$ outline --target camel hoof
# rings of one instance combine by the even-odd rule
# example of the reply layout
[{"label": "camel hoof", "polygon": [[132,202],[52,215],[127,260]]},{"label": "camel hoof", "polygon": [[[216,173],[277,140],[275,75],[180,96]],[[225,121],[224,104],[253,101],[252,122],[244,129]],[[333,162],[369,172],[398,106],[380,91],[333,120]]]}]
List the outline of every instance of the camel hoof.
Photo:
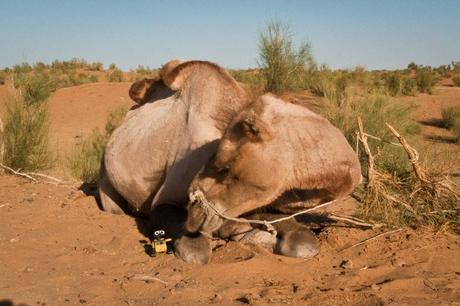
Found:
[{"label": "camel hoof", "polygon": [[275,249],[275,253],[286,256],[290,257],[305,258],[309,258],[313,257],[319,253],[320,249],[320,244],[313,232],[306,229],[301,230],[293,231],[288,232],[280,238],[277,242]]},{"label": "camel hoof", "polygon": [[176,240],[174,244],[174,249],[175,255],[183,260],[188,263],[202,264],[206,264],[210,262],[212,249],[210,244],[207,238],[202,235],[198,235],[196,236],[183,236]]}]

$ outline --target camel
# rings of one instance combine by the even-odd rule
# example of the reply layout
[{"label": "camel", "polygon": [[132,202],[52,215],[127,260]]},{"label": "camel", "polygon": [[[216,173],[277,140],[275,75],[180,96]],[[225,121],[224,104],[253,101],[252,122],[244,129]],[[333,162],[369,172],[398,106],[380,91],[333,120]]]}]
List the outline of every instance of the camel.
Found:
[{"label": "camel", "polygon": [[[342,133],[326,119],[304,107],[286,102],[267,93],[235,117],[229,126],[221,140],[216,154],[197,175],[190,187],[190,193],[199,189],[219,213],[231,217],[238,217],[267,207],[285,213],[293,212],[347,196],[361,181],[361,172],[359,160]],[[207,236],[224,236],[221,229],[227,227],[224,232],[244,232],[245,225],[226,220],[197,201],[191,201],[188,206],[186,229],[193,233],[201,233]],[[306,229],[297,229],[280,224],[281,235],[278,244],[278,251],[285,256],[306,257],[317,252],[318,246]],[[263,238],[268,244],[276,243]],[[203,249],[203,254],[209,250]]]},{"label": "camel", "polygon": [[99,192],[103,210],[114,213],[133,213],[149,216],[158,204],[170,204],[184,207],[188,200],[188,187],[196,174],[212,156],[216,151],[218,142],[230,121],[249,101],[244,90],[240,86],[225,70],[213,63],[202,61],[182,62],[175,60],[164,65],[160,72],[160,77],[155,79],[145,79],[133,84],[130,90],[130,96],[138,105],[129,111],[124,121],[114,132],[109,139],[101,166],[99,186]]},{"label": "camel", "polygon": [[[171,61],[162,67],[159,78],[141,80],[130,86],[130,96],[138,105],[129,112],[124,121],[110,137],[101,165],[99,191],[103,210],[114,213],[135,213],[150,217],[153,227],[161,228],[175,238],[175,254],[187,262],[208,263],[211,255],[211,245],[207,237],[214,236],[265,245],[284,255],[304,258],[314,256],[319,250],[319,245],[314,236],[306,227],[294,222],[277,223],[278,238],[272,237],[260,228],[224,221],[214,215],[207,215],[200,205],[189,201],[188,193],[200,188],[219,210],[235,217],[249,213],[260,207],[269,206],[285,213],[298,208],[299,204],[312,206],[332,198],[339,198],[349,193],[360,180],[359,162],[342,134],[325,119],[303,107],[285,102],[267,94],[253,104],[243,89],[226,71],[215,64],[202,61]],[[274,218],[258,213],[257,218]]]}]

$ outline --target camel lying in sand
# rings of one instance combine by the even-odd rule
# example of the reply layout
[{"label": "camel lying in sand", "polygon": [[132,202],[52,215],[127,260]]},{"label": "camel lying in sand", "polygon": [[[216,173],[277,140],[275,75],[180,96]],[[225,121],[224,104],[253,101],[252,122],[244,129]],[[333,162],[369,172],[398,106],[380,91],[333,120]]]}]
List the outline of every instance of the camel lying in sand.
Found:
[{"label": "camel lying in sand", "polygon": [[[330,124],[327,120],[303,107],[291,104],[266,94],[253,104],[239,85],[226,71],[214,64],[199,61],[185,62],[172,61],[163,67],[159,79],[146,79],[133,84],[129,94],[140,106],[129,112],[123,124],[113,133],[108,143],[101,168],[100,193],[103,209],[114,213],[135,212],[150,216],[153,226],[162,228],[177,238],[175,245],[175,253],[186,261],[204,263],[210,260],[211,246],[205,236],[214,236],[264,244],[277,249],[280,254],[301,257],[312,256],[318,252],[319,245],[314,236],[306,227],[292,221],[277,225],[278,241],[257,228],[226,221],[204,210],[202,206],[189,202],[188,193],[199,188],[220,212],[236,217],[267,205],[281,212],[290,212],[300,207],[313,206],[325,201],[342,197],[350,192],[360,182],[360,167],[356,156],[341,132]],[[265,214],[256,214],[258,218],[274,218]]]}]

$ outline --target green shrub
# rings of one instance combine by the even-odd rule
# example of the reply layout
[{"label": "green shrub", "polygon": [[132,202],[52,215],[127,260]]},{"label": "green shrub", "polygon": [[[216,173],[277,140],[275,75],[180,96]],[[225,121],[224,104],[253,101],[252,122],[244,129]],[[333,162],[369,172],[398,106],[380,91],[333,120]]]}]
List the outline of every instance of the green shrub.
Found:
[{"label": "green shrub", "polygon": [[442,111],[442,126],[449,129],[453,127],[454,126],[456,121],[460,120],[460,106],[451,106],[453,107],[444,108]]},{"label": "green shrub", "polygon": [[94,62],[90,64],[89,64],[87,68],[88,70],[93,71],[101,71],[105,68],[103,68],[103,63],[99,62]]},{"label": "green shrub", "polygon": [[39,101],[27,100],[21,95],[19,91],[15,90],[7,99],[7,108],[3,136],[4,147],[3,162],[8,166],[14,169],[21,169],[27,171],[33,171],[47,168],[51,166],[52,159],[48,147],[47,101]]},{"label": "green shrub", "polygon": [[386,83],[387,89],[390,95],[393,96],[399,96],[402,90],[402,78],[400,73],[398,72],[394,72],[387,76]]},{"label": "green shrub", "polygon": [[99,132],[99,130],[94,130],[90,136],[86,139],[85,139],[77,150],[69,156],[68,163],[72,176],[86,183],[95,184],[98,179],[101,160],[103,156],[106,145],[111,134],[122,122],[127,112],[126,107],[120,107],[111,111],[105,125],[104,133]]},{"label": "green shrub", "polygon": [[453,107],[449,107],[442,110],[442,123],[443,127],[450,129],[455,135],[457,143],[458,142],[460,141],[460,106],[451,106]]},{"label": "green shrub", "polygon": [[45,101],[55,89],[50,78],[48,74],[44,72],[32,72],[34,73],[21,74],[17,74],[15,81],[15,86],[19,88],[26,103],[39,103]]},{"label": "green shrub", "polygon": [[90,137],[84,140],[78,151],[71,155],[69,159],[69,165],[72,176],[81,180],[87,183],[96,183],[99,175],[99,170],[101,161],[107,141],[106,135],[101,134],[98,130],[94,130]]},{"label": "green shrub", "polygon": [[460,74],[455,74],[457,75],[454,75],[452,79],[453,83],[454,86],[459,87],[460,87]]},{"label": "green shrub", "polygon": [[309,89],[314,95],[322,97],[329,97],[335,93],[335,89],[334,78],[333,72],[326,66],[322,65],[319,69],[313,72],[312,76],[308,85]]},{"label": "green shrub", "polygon": [[292,36],[289,30],[288,26],[282,24],[278,22],[269,23],[265,32],[261,33],[259,37],[259,65],[262,69],[266,84],[265,87],[267,91],[278,93],[300,87],[304,77],[305,72],[314,66],[314,61],[312,56],[310,44],[305,42],[301,44],[299,49],[295,51],[292,40]]},{"label": "green shrub", "polygon": [[418,89],[420,92],[425,93],[432,94],[434,85],[436,84],[435,76],[431,68],[423,68],[417,70],[416,80]]},{"label": "green shrub", "polygon": [[256,69],[246,69],[244,70],[229,70],[230,73],[236,81],[247,84],[248,85],[255,88],[259,88],[263,87],[265,83],[264,78],[261,71]]},{"label": "green shrub", "polygon": [[106,75],[107,81],[112,82],[123,82],[123,73],[120,69],[116,68],[114,69],[110,69],[112,70],[107,71]]},{"label": "green shrub", "polygon": [[407,96],[415,96],[417,93],[417,85],[416,80],[410,78],[407,78],[403,79],[402,89],[401,94]]}]

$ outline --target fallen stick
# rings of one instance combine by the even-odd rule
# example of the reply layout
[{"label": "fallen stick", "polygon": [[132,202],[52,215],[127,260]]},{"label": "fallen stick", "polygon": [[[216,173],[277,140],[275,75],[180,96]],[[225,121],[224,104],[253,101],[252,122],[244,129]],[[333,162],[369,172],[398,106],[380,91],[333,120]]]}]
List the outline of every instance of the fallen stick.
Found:
[{"label": "fallen stick", "polygon": [[32,172],[31,172],[27,174],[40,177],[41,177],[54,181],[61,184],[64,183],[62,180],[51,176],[40,173]]},{"label": "fallen stick", "polygon": [[1,163],[0,162],[0,167],[2,167],[4,169],[9,171],[15,175],[18,176],[24,177],[34,182],[38,182],[38,180],[37,180],[31,176],[25,173],[20,172],[13,169]]},{"label": "fallen stick", "polygon": [[337,221],[340,221],[348,223],[362,227],[374,228],[378,228],[384,226],[384,224],[373,224],[367,223],[354,217],[350,216],[342,216],[331,214],[326,216],[328,217],[327,218]]},{"label": "fallen stick", "polygon": [[346,247],[339,251],[340,252],[342,252],[348,249],[364,244],[372,240],[374,240],[380,237],[395,233],[403,230],[400,228],[398,229],[382,233],[366,239],[350,246],[348,247]]},{"label": "fallen stick", "polygon": [[159,282],[167,286],[169,284],[161,279],[151,275],[143,274],[135,274],[132,278],[133,280],[144,281],[154,281]]}]

